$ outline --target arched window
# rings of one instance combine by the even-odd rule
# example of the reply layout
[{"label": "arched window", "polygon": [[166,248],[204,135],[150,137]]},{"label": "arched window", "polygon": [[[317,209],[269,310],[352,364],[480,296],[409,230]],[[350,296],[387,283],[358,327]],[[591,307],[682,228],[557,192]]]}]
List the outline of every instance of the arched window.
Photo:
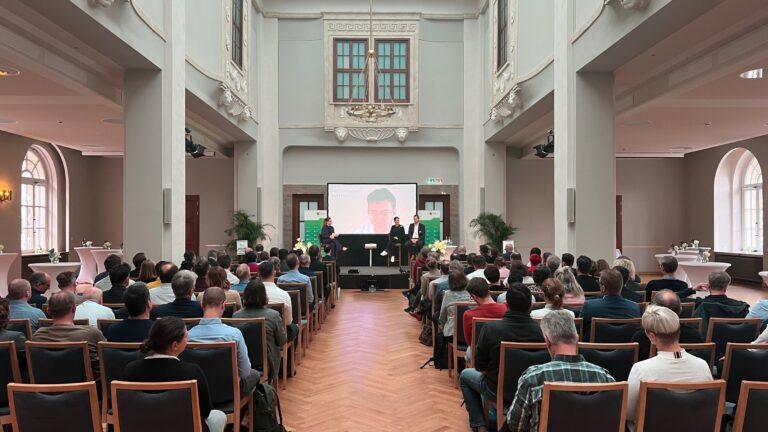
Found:
[{"label": "arched window", "polygon": [[21,246],[22,252],[33,252],[39,249],[47,250],[55,246],[55,240],[52,234],[52,209],[55,204],[55,176],[50,157],[43,148],[33,145],[27,152],[21,166]]},{"label": "arched window", "polygon": [[715,249],[719,251],[758,253],[763,253],[763,184],[761,168],[758,161],[750,151],[742,148],[736,148],[727,153],[721,161],[715,177],[714,192],[714,219]]},{"label": "arched window", "polygon": [[750,152],[743,164],[745,168],[743,172],[742,191],[742,249],[747,252],[758,252],[762,253],[763,247],[763,184],[761,169],[757,160]]}]

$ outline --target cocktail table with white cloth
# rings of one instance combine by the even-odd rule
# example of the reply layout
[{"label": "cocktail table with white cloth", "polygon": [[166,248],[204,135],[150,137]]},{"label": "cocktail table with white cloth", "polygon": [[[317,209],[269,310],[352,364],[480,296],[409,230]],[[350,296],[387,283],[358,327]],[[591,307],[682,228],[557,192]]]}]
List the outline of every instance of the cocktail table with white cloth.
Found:
[{"label": "cocktail table with white cloth", "polygon": [[19,255],[18,253],[0,253],[0,297],[6,297],[8,293],[8,276],[10,268],[13,263]]},{"label": "cocktail table with white cloth", "polygon": [[[655,257],[660,265],[663,258],[669,256],[675,257],[679,263],[686,262],[694,262],[698,260],[698,255],[686,255],[660,254],[656,254]],[[685,271],[680,265],[678,265],[678,269],[675,274],[675,278],[686,282],[690,283]]]},{"label": "cocktail table with white cloth", "polygon": [[78,255],[81,266],[77,281],[79,283],[85,283],[92,284],[97,273],[97,267],[95,259],[92,253],[93,250],[104,249],[97,247],[78,247],[74,248]]},{"label": "cocktail table with white cloth", "polygon": [[762,279],[764,284],[768,285],[768,271],[762,271],[758,273],[760,274],[759,275]]},{"label": "cocktail table with white cloth", "polygon": [[107,257],[112,254],[119,255],[122,260],[123,254],[122,250],[118,249],[111,249],[97,248],[91,250],[96,266],[96,275],[97,275],[105,271],[104,262]]},{"label": "cocktail table with white cloth", "polygon": [[29,264],[28,267],[34,272],[43,272],[48,274],[51,278],[51,285],[49,290],[45,294],[46,297],[50,297],[54,293],[60,291],[56,278],[60,274],[67,271],[77,272],[82,264],[78,262],[60,262],[58,263],[37,263]]},{"label": "cocktail table with white cloth", "polygon": [[711,272],[720,272],[724,271],[730,267],[731,263],[715,262],[681,262],[680,265],[686,273],[688,277],[690,285],[694,287],[699,284],[704,283],[708,283],[708,277]]}]

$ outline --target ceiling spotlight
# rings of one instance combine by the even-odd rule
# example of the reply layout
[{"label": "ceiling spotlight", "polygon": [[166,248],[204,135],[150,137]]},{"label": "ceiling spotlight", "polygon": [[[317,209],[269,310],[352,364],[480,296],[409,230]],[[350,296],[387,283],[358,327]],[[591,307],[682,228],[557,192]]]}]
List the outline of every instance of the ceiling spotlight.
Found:
[{"label": "ceiling spotlight", "polygon": [[20,75],[20,71],[14,68],[2,66],[0,66],[0,77],[13,77],[18,76]]},{"label": "ceiling spotlight", "polygon": [[536,150],[535,155],[540,158],[545,158],[549,155],[553,153],[555,149],[554,144],[554,134],[553,130],[550,130],[547,136],[547,144],[540,144],[533,147]]},{"label": "ceiling spotlight", "polygon": [[205,152],[206,148],[200,144],[195,144],[192,138],[191,131],[189,128],[185,128],[185,152],[189,154],[196,159],[205,156]]},{"label": "ceiling spotlight", "polygon": [[764,68],[760,68],[747,71],[740,74],[739,77],[743,79],[760,79],[764,78],[768,75],[768,71]]}]

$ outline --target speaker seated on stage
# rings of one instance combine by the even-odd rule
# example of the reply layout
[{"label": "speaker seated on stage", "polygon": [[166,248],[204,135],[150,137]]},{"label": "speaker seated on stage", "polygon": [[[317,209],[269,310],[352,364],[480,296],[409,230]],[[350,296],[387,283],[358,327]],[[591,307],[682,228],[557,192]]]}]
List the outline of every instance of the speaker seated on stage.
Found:
[{"label": "speaker seated on stage", "polygon": [[406,249],[410,255],[414,255],[425,245],[425,228],[423,224],[420,224],[420,219],[418,215],[413,215],[413,223],[409,225],[407,236]]},{"label": "speaker seated on stage", "polygon": [[[400,220],[399,216],[394,218],[394,223],[391,227],[388,236],[388,243],[386,249],[382,251],[381,256],[391,255],[391,262],[395,262],[395,250],[399,244],[401,248],[406,239],[406,235],[404,227],[400,224]],[[398,260],[402,257],[398,257]]]}]

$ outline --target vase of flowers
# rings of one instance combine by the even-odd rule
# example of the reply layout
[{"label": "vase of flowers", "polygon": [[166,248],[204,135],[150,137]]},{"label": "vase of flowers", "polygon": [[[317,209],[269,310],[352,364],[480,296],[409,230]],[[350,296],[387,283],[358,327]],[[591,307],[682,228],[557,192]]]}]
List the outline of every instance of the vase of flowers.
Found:
[{"label": "vase of flowers", "polygon": [[53,248],[48,251],[49,253],[49,258],[50,262],[54,264],[58,264],[60,262],[61,256],[55,249],[56,248]]},{"label": "vase of flowers", "polygon": [[449,240],[437,240],[432,243],[426,246],[430,251],[436,253],[440,258],[444,255],[449,244]]},{"label": "vase of flowers", "polygon": [[111,249],[112,245],[109,241],[105,241],[102,246],[105,249]]},{"label": "vase of flowers", "polygon": [[0,243],[0,254],[3,254],[4,252],[4,245],[1,245]]},{"label": "vase of flowers", "polygon": [[310,242],[304,243],[303,239],[299,238],[297,238],[293,248],[295,250],[300,250],[304,253],[307,253],[307,250],[314,245]]},{"label": "vase of flowers", "polygon": [[702,255],[701,258],[701,262],[705,263],[709,262],[710,257],[710,253],[709,251],[705,251]]}]

